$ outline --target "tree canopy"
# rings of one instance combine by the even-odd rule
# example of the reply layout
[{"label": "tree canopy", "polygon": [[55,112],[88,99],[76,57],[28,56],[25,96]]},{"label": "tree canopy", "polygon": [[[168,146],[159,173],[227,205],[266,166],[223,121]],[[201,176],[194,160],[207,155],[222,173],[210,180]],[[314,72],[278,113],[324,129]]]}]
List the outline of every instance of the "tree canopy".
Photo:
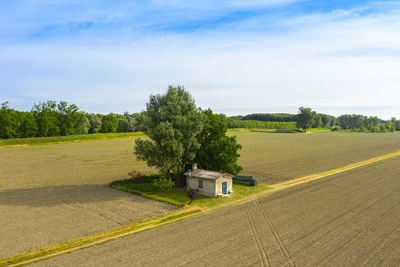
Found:
[{"label": "tree canopy", "polygon": [[236,163],[239,157],[238,149],[241,149],[241,145],[237,143],[235,135],[230,137],[226,136],[227,128],[226,123],[223,117],[216,114],[213,114],[211,110],[207,110],[203,112],[204,126],[198,137],[200,145],[200,148],[197,152],[195,160],[201,168],[219,171],[224,171],[233,174],[238,174],[243,168]]},{"label": "tree canopy", "polygon": [[[308,108],[300,107],[299,110],[297,122],[297,127],[303,129],[306,133],[307,129],[311,128],[315,121],[316,112],[312,111],[311,108]],[[320,120],[321,120],[320,116],[319,119]]]},{"label": "tree canopy", "polygon": [[151,95],[146,107],[146,117],[143,122],[142,126],[149,139],[136,139],[135,153],[138,159],[147,161],[147,164],[158,168],[162,174],[169,176],[181,174],[187,166],[192,164],[200,145],[197,138],[198,133],[202,130],[203,126],[202,114],[195,104],[195,102],[183,86],[169,86],[166,94]]}]

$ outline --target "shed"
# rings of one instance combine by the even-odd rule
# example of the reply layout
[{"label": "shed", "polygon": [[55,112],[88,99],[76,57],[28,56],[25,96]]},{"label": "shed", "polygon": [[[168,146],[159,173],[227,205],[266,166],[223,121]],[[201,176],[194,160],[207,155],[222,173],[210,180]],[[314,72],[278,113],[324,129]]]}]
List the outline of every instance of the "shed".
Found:
[{"label": "shed", "polygon": [[225,196],[229,195],[233,193],[232,186],[232,175],[223,172],[219,172],[201,169],[197,169],[197,164],[193,164],[192,169],[184,173],[187,178],[187,189],[198,189],[200,194],[214,197],[221,196]]}]

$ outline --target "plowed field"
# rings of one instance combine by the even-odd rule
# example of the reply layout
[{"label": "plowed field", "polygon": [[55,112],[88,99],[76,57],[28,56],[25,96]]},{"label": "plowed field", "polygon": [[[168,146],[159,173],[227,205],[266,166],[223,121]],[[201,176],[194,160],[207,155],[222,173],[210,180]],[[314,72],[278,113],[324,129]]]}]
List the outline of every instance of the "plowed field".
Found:
[{"label": "plowed field", "polygon": [[99,232],[167,212],[176,208],[165,204],[108,188],[107,183],[113,180],[127,177],[127,172],[135,167],[144,171],[150,170],[142,163],[136,162],[132,153],[133,141],[129,138],[113,140],[58,144],[52,145],[0,148],[0,258],[6,257],[25,252],[29,250]]},{"label": "plowed field", "polygon": [[284,265],[311,266],[396,266],[400,261],[400,158],[397,157],[298,186],[272,194],[261,199],[224,209],[205,215],[189,219],[67,254],[37,264],[44,266],[161,266],[280,266]]},{"label": "plowed field", "polygon": [[400,134],[396,133],[390,134],[327,132],[315,132],[308,134],[293,134],[257,132],[237,132],[231,133],[236,135],[243,148],[240,152],[241,156],[239,162],[244,168],[242,175],[252,175],[262,183],[273,184],[294,178],[315,173],[326,171],[395,151],[400,149]]}]

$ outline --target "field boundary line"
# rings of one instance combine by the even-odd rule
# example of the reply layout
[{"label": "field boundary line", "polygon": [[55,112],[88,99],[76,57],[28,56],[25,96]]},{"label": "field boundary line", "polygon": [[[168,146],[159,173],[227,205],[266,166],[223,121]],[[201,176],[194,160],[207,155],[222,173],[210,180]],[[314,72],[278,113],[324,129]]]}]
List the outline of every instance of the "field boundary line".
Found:
[{"label": "field boundary line", "polygon": [[391,153],[376,157],[370,159],[355,163],[331,170],[320,173],[309,175],[275,184],[269,186],[276,189],[282,189],[296,185],[319,179],[336,174],[344,172],[360,167],[374,163],[384,160],[400,156],[400,150]]}]

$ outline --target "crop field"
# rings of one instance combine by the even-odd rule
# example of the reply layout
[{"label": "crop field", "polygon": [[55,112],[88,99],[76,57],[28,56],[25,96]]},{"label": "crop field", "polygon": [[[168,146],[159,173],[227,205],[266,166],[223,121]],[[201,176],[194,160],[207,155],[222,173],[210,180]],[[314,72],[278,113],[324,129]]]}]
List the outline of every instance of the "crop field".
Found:
[{"label": "crop field", "polygon": [[99,245],[59,256],[36,264],[42,266],[78,265],[93,266],[107,265],[133,266],[213,266],[220,265],[251,266],[280,266],[284,265],[313,266],[394,266],[400,262],[400,184],[399,180],[400,158],[398,157],[362,167],[343,173],[280,191],[257,200],[219,210],[214,212],[115,240]]},{"label": "crop field", "polygon": [[117,227],[174,210],[172,206],[112,189],[106,184],[116,179],[126,178],[128,171],[134,168],[146,172],[152,171],[143,163],[137,162],[132,154],[133,142],[131,138],[113,140],[58,144],[38,146],[6,147],[0,149],[0,258],[10,256],[33,249]]},{"label": "crop field", "polygon": [[[109,188],[107,184],[112,181],[127,178],[127,172],[133,169],[147,173],[154,172],[154,169],[148,168],[144,162],[137,161],[132,153],[134,144],[133,138],[118,139],[44,145],[5,147],[0,148],[0,237],[0,259],[33,249],[117,227],[170,211],[176,208],[165,204],[153,201]],[[400,134],[317,133],[307,134],[287,134],[248,132],[232,132],[243,146],[240,161],[244,168],[243,174],[254,175],[260,182],[270,184],[300,176],[328,170],[400,149]]]},{"label": "crop field", "polygon": [[241,156],[239,162],[244,168],[242,175],[252,175],[261,182],[267,184],[274,184],[286,180],[302,176],[325,171],[333,169],[395,151],[400,149],[400,133],[382,134],[348,133],[338,132],[315,132],[308,134],[292,134],[260,132],[237,132],[229,134],[236,135],[243,148],[240,152]]}]

